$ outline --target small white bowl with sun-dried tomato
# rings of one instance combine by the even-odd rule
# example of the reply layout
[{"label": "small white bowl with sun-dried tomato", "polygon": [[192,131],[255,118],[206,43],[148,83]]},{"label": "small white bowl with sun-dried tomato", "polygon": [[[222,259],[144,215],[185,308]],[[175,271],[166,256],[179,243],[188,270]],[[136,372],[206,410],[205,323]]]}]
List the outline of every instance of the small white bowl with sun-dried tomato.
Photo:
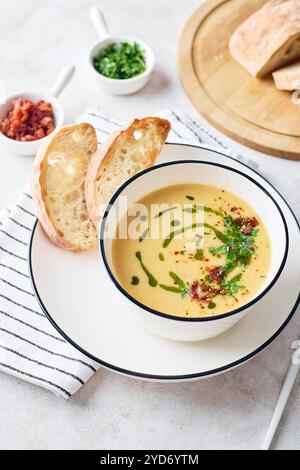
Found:
[{"label": "small white bowl with sun-dried tomato", "polygon": [[0,141],[5,144],[9,151],[21,155],[34,155],[45,139],[57,128],[62,126],[64,118],[63,111],[61,107],[55,98],[49,94],[32,92],[21,92],[8,96],[0,106]]},{"label": "small white bowl with sun-dried tomato", "polygon": [[64,115],[63,110],[57,99],[59,95],[69,82],[76,68],[72,65],[64,68],[57,79],[54,85],[48,93],[29,91],[18,92],[8,96],[0,101],[0,141],[13,153],[21,155],[35,155],[38,149],[51,133],[62,126],[64,121]]}]

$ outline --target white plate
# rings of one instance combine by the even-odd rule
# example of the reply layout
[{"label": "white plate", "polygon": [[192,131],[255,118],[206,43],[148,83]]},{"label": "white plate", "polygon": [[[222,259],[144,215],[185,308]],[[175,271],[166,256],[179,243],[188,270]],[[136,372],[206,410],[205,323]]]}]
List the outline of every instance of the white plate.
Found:
[{"label": "white plate", "polygon": [[119,296],[113,291],[100,288],[105,284],[105,274],[97,250],[78,255],[64,251],[51,244],[38,223],[34,227],[30,244],[29,259],[31,278],[34,290],[41,307],[56,329],[71,343],[78,349],[104,366],[118,372],[139,378],[166,381],[186,380],[210,376],[227,371],[251,359],[269,345],[281,332],[293,316],[299,302],[300,268],[299,257],[300,235],[299,227],[293,214],[284,200],[270,184],[250,168],[210,148],[178,144],[166,144],[158,162],[186,159],[204,160],[227,164],[253,177],[268,190],[280,205],[287,221],[290,241],[288,259],[284,270],[277,282],[251,313],[225,334],[205,342],[191,343],[182,343],[161,338],[151,333],[134,320],[130,310],[125,304],[120,311]]}]

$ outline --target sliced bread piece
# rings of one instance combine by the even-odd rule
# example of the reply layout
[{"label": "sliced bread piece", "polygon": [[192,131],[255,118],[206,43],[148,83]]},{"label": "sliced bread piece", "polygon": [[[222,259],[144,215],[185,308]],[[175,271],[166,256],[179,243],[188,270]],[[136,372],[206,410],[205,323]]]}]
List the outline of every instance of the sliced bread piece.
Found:
[{"label": "sliced bread piece", "polygon": [[229,47],[232,57],[236,60],[255,77],[264,77],[275,70],[288,64],[300,58],[300,0],[270,0],[259,10],[252,15],[235,30],[230,40]]},{"label": "sliced bread piece", "polygon": [[55,133],[39,150],[33,167],[32,180],[32,194],[36,209],[38,218],[46,233],[53,243],[65,249],[76,252],[84,251],[97,245],[97,234],[94,226],[90,220],[86,206],[84,188],[87,170],[90,159],[97,149],[97,139],[95,129],[89,124],[79,124],[65,127]]},{"label": "sliced bread piece", "polygon": [[147,117],[140,120],[136,119],[125,129],[117,132],[108,139],[101,151],[99,151],[93,156],[89,166],[86,181],[85,190],[87,206],[90,217],[96,227],[102,215],[105,207],[116,190],[129,178],[154,164],[161,150],[170,130],[170,125],[169,121],[155,117]]},{"label": "sliced bread piece", "polygon": [[300,61],[295,63],[278,70],[272,74],[275,82],[275,86],[280,90],[284,90],[291,91],[300,89]]}]

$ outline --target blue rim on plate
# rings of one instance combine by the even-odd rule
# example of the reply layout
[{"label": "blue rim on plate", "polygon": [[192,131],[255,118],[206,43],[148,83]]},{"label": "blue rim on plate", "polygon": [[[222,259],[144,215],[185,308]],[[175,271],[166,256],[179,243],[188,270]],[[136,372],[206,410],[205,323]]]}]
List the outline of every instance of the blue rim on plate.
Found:
[{"label": "blue rim on plate", "polygon": [[[147,374],[129,370],[113,365],[94,356],[82,348],[67,335],[56,323],[47,310],[38,292],[33,275],[32,260],[32,248],[34,236],[38,221],[38,219],[33,226],[29,247],[29,256],[28,258],[30,278],[33,290],[40,306],[45,315],[53,326],[61,335],[65,339],[79,351],[102,366],[106,368],[127,376],[135,377],[143,379],[156,380],[164,382],[173,381],[183,381],[203,378],[215,375],[229,371],[247,362],[265,350],[283,331],[287,326],[293,317],[300,303],[300,291],[294,306],[286,319],[278,330],[264,343],[258,348],[251,353],[225,366],[211,370],[203,372],[191,374],[171,375],[170,376],[155,374]],[[220,155],[240,164],[254,173],[268,183],[281,198],[290,211],[297,225],[300,233],[300,225],[295,215],[290,206],[285,199],[275,187],[265,178],[261,176],[258,172],[242,162],[236,160],[225,153],[221,152],[217,149],[212,148],[204,145],[198,145],[178,143],[166,143],[166,145],[173,145],[206,150]]]},{"label": "blue rim on plate", "polygon": [[[104,264],[110,278],[116,287],[125,297],[136,305],[152,314],[175,321],[180,321],[190,323],[194,323],[214,321],[235,315],[251,307],[265,296],[275,284],[282,272],[286,263],[289,249],[289,237],[287,225],[285,218],[278,204],[265,188],[248,175],[236,169],[231,168],[225,165],[213,162],[208,162],[200,160],[178,160],[159,164],[142,171],[127,180],[115,193],[109,202],[108,207],[103,216],[101,224],[99,241],[100,251]],[[183,317],[178,317],[158,311],[141,303],[132,296],[123,288],[114,275],[111,270],[108,263],[104,247],[104,236],[107,218],[114,203],[121,193],[134,181],[146,174],[155,171],[160,168],[171,166],[179,165],[182,164],[196,164],[203,165],[203,164],[225,169],[241,176],[249,180],[263,191],[272,201],[276,207],[281,217],[284,226],[285,234],[285,248],[283,258],[279,268],[273,279],[261,293],[249,302],[242,306],[227,313],[214,316],[204,317],[193,317],[189,318]]]}]

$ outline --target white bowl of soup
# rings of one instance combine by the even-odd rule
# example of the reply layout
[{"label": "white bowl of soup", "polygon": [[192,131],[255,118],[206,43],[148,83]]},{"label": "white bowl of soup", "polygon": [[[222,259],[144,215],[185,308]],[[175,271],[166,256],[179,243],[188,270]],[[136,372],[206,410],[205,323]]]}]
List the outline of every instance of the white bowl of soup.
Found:
[{"label": "white bowl of soup", "polygon": [[280,208],[270,194],[252,178],[232,168],[214,163],[186,160],[161,164],[146,170],[130,179],[115,193],[105,212],[100,229],[100,253],[106,268],[109,286],[114,285],[122,300],[129,303],[137,318],[158,335],[180,341],[196,341],[209,339],[225,332],[250,312],[260,300],[274,285],[283,270],[288,252],[288,233],[286,223]]}]

